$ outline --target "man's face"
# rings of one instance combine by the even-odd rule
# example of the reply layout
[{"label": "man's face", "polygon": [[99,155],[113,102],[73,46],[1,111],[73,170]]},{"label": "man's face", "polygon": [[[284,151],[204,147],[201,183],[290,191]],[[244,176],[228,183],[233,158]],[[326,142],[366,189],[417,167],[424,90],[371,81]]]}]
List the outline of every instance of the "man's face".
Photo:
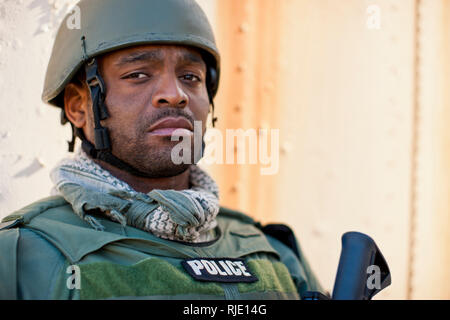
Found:
[{"label": "man's face", "polygon": [[[100,71],[106,86],[106,105],[110,117],[101,123],[108,128],[112,146],[112,153],[117,157],[153,177],[167,177],[179,174],[187,168],[188,164],[175,165],[171,160],[171,150],[179,142],[171,140],[171,134],[175,128],[185,128],[185,134],[191,136],[192,144],[194,140],[193,133],[194,121],[201,121],[203,135],[209,110],[209,101],[205,82],[206,76],[206,66],[199,52],[189,47],[160,45],[145,45],[126,49],[114,52],[104,56],[99,60]],[[93,117],[91,108],[86,108],[89,115],[87,124],[88,138],[93,136]]]}]

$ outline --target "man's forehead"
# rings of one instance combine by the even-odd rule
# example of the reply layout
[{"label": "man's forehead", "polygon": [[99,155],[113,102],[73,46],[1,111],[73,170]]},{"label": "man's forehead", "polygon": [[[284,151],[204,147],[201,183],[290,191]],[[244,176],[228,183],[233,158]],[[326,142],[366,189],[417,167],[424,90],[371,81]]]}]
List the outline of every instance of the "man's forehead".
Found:
[{"label": "man's forehead", "polygon": [[199,49],[192,47],[180,45],[157,45],[154,44],[150,45],[145,45],[135,46],[118,50],[104,55],[102,58],[110,62],[119,67],[123,65],[144,61],[161,61],[169,56],[174,57],[178,60],[186,60],[195,63],[203,64],[204,62]]}]

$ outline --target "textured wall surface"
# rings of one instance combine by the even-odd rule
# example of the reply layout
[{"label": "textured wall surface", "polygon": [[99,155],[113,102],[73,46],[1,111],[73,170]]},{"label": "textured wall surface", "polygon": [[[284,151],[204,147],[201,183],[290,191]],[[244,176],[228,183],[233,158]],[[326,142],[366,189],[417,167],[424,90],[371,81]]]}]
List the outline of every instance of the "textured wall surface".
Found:
[{"label": "textured wall surface", "polygon": [[[273,128],[280,128],[280,170],[276,176],[264,178],[236,166],[223,171],[221,184],[229,187],[224,190],[226,201],[264,221],[282,221],[293,226],[314,269],[327,289],[332,291],[340,250],[340,237],[345,232],[354,230],[368,233],[378,242],[391,266],[395,285],[384,293],[384,298],[405,298],[407,282],[408,232],[413,81],[414,1],[403,1],[400,9],[395,2],[377,1],[384,18],[381,31],[366,28],[368,2],[354,0],[345,2],[329,1],[265,1],[262,7],[258,1],[234,1],[220,2],[221,12],[219,27],[223,27],[224,73],[219,110],[231,110],[225,116],[225,128],[238,124],[246,128],[260,125],[259,121]],[[240,182],[242,192],[236,192],[232,185]],[[244,111],[232,111],[239,103]]]},{"label": "textured wall surface", "polygon": [[416,128],[417,132],[415,161],[416,167],[414,179],[415,195],[412,202],[412,215],[410,241],[411,245],[410,258],[408,297],[419,299],[450,299],[450,192],[450,89],[450,1],[427,1],[421,0],[417,9],[418,21],[416,47],[417,54],[416,109]]},{"label": "textured wall surface", "polygon": [[25,1],[4,0],[0,2],[0,85],[1,89],[0,94],[0,216],[6,215],[50,193],[51,185],[48,175],[50,168],[64,155],[67,148],[65,141],[70,138],[70,130],[58,125],[59,114],[57,110],[42,103],[40,97],[46,68],[54,35],[60,20],[69,8],[70,1],[54,1],[32,0]]},{"label": "textured wall surface", "polygon": [[[413,63],[414,1],[402,1],[400,8],[397,1],[356,1],[347,1],[345,6],[335,1],[298,1],[286,10],[285,32],[294,27],[301,31],[294,41],[284,37],[283,46],[287,61],[293,61],[286,70],[283,85],[286,89],[281,106],[287,106],[281,127],[285,129],[286,138],[296,141],[294,150],[285,157],[284,171],[280,172],[280,185],[289,185],[293,187],[278,191],[280,218],[297,226],[297,232],[302,238],[302,244],[325,285],[332,290],[341,247],[340,236],[347,231],[359,231],[370,235],[377,243],[390,265],[394,285],[379,295],[383,298],[404,298],[407,284],[407,270],[411,139],[413,86]],[[366,10],[369,4],[378,4],[381,14],[380,29],[369,29],[366,24],[367,18]],[[302,13],[299,20],[295,13]]]},{"label": "textured wall surface", "polygon": [[223,57],[223,76],[217,104],[220,128],[280,128],[280,169],[277,175],[261,177],[256,166],[211,166],[212,170],[220,183],[224,203],[248,213],[264,222],[281,221],[289,224],[296,232],[307,256],[325,287],[332,291],[341,246],[340,237],[346,231],[361,231],[373,237],[381,249],[391,268],[393,284],[376,298],[450,298],[449,254],[448,165],[446,158],[448,147],[448,118],[449,102],[444,88],[450,84],[445,76],[448,64],[448,1],[418,0],[391,1],[275,0],[218,1],[219,44]]},{"label": "textured wall surface", "polygon": [[[222,55],[222,79],[216,103],[219,130],[230,128],[280,129],[280,161],[278,174],[262,177],[259,165],[212,165],[207,167],[220,184],[222,204],[240,210],[264,222],[285,222],[294,229],[311,264],[325,288],[331,292],[339,258],[341,234],[351,230],[365,232],[375,239],[391,267],[393,283],[379,298],[450,298],[449,198],[450,188],[450,131],[447,123],[450,118],[450,58],[450,0],[203,0],[198,1],[211,19]],[[50,193],[49,171],[66,153],[70,129],[59,125],[59,110],[42,103],[40,97],[46,68],[57,25],[76,0],[0,0],[0,160],[0,218]],[[380,28],[370,28],[368,8],[379,8]]]}]

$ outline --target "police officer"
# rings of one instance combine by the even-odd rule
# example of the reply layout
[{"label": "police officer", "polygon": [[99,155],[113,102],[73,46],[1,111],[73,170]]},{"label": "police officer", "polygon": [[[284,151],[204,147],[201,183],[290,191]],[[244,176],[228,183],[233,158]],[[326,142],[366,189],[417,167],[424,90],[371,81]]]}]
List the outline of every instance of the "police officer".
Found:
[{"label": "police officer", "polygon": [[218,189],[213,179],[193,162],[174,163],[172,152],[176,144],[171,137],[176,133],[182,139],[193,138],[195,134],[204,135],[208,115],[218,88],[220,71],[220,59],[211,28],[204,13],[193,0],[82,0],[78,5],[80,16],[80,28],[68,29],[66,16],[58,31],[49,63],[42,97],[44,101],[61,109],[62,124],[69,122],[74,132],[68,150],[73,151],[76,136],[81,140],[81,147],[74,156],[61,161],[51,172],[55,194],[30,205],[5,218],[0,226],[0,299],[98,299],[121,298],[178,299],[297,299],[307,290],[321,290],[291,230],[283,225],[262,226],[246,215],[220,206]]}]

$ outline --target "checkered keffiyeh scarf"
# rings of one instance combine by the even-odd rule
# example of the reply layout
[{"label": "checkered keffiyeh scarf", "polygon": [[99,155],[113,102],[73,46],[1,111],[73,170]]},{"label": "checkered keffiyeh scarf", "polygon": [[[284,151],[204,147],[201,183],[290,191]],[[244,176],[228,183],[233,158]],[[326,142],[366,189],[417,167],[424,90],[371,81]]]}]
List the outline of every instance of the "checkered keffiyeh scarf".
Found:
[{"label": "checkered keffiyeh scarf", "polygon": [[97,230],[105,230],[100,222],[88,213],[88,211],[98,209],[110,219],[120,223],[144,230],[162,238],[195,243],[213,240],[213,229],[217,226],[216,217],[219,211],[219,190],[213,179],[197,165],[191,165],[189,178],[192,188],[180,191],[155,189],[146,194],[135,191],[126,183],[118,179],[97,164],[81,150],[72,158],[67,158],[61,161],[52,171],[50,175],[54,185],[54,193],[62,195],[72,206],[75,213]]}]

